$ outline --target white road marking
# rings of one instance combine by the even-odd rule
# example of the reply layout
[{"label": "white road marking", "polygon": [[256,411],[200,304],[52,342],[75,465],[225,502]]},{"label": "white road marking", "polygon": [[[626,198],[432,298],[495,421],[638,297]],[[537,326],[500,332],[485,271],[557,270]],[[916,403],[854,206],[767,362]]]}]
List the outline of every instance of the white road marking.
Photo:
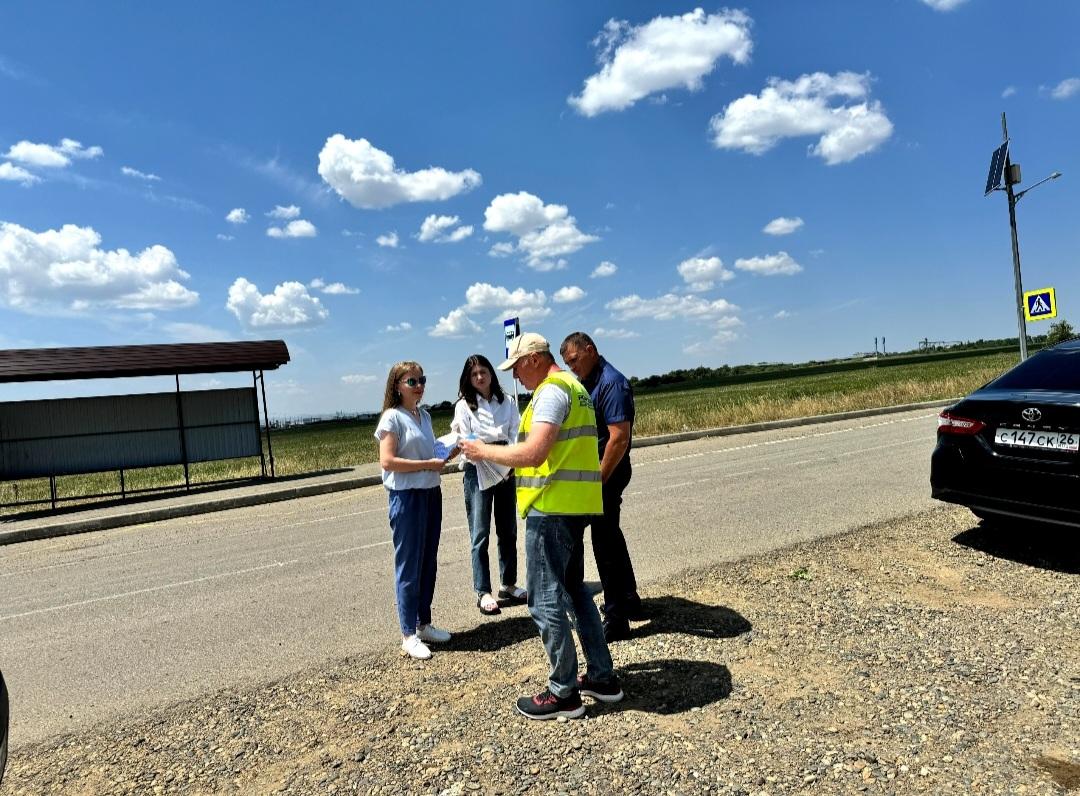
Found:
[{"label": "white road marking", "polygon": [[323,552],[323,556],[328,556],[339,555],[390,545],[392,544],[392,540],[384,540],[384,541],[358,546],[343,549]]},{"label": "white road marking", "polygon": [[789,443],[814,438],[824,437],[848,433],[855,431],[902,423],[924,420],[938,415],[932,414],[866,424],[847,428],[816,432],[760,442],[722,448],[711,451],[683,455],[634,463],[634,469],[647,466],[716,454],[733,452]]},{"label": "white road marking", "polygon": [[236,576],[276,568],[280,568],[297,563],[299,558],[287,561],[277,561],[254,567],[206,576],[199,578],[176,582],[110,595],[54,606],[46,607],[0,617],[0,622],[18,618],[52,612],[149,593],[176,588],[222,578]]}]

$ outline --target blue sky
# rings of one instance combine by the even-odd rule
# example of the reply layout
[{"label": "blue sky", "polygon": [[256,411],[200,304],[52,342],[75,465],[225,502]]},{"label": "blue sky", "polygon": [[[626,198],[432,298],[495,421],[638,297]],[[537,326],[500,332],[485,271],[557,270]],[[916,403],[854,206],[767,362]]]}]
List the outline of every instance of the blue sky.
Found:
[{"label": "blue sky", "polygon": [[[1018,209],[1025,288],[1057,286],[1061,316],[1080,322],[1080,147],[1079,5],[1072,0],[1017,4],[998,0],[773,1],[728,8],[667,2],[291,3],[245,4],[5,3],[0,83],[0,348],[283,338],[294,361],[269,376],[271,415],[297,415],[375,409],[391,362],[416,358],[431,376],[427,400],[452,399],[463,358],[475,351],[501,357],[501,318],[510,313],[557,343],[569,331],[586,330],[624,373],[643,376],[680,367],[835,357],[868,350],[883,335],[890,350],[913,348],[920,339],[955,340],[1016,334],[1006,199],[981,193],[1005,111],[1026,187],[1057,169],[1065,176],[1025,196]],[[146,382],[5,386],[4,399],[154,389]],[[247,382],[241,376],[185,378],[185,388]]]}]

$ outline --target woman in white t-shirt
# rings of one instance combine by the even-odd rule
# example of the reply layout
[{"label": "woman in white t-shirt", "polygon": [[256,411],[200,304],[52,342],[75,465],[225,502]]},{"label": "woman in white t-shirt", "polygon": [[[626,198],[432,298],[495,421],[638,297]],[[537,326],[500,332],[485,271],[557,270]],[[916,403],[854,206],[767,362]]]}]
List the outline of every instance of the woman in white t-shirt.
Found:
[{"label": "woman in white t-shirt", "polygon": [[[483,615],[500,614],[499,604],[492,593],[488,553],[488,546],[493,512],[495,522],[501,587],[498,592],[499,598],[517,604],[525,603],[527,594],[525,590],[517,586],[517,521],[515,483],[512,469],[503,481],[482,490],[476,466],[466,460],[464,467],[464,492],[471,539],[474,589],[477,594],[477,606]],[[459,399],[456,404],[451,430],[464,437],[472,435],[481,441],[498,444],[508,444],[516,441],[520,420],[516,399],[504,393],[489,360],[480,353],[467,358],[459,380]]]},{"label": "woman in white t-shirt", "polygon": [[382,413],[375,432],[378,441],[383,483],[388,492],[390,525],[393,537],[397,607],[403,639],[402,651],[413,658],[426,659],[432,656],[426,643],[450,641],[451,633],[431,625],[431,607],[437,571],[437,553],[441,531],[442,509],[440,474],[445,462],[435,456],[435,440],[430,415],[420,405],[426,382],[421,366],[417,362],[403,361],[391,367],[387,380]]}]

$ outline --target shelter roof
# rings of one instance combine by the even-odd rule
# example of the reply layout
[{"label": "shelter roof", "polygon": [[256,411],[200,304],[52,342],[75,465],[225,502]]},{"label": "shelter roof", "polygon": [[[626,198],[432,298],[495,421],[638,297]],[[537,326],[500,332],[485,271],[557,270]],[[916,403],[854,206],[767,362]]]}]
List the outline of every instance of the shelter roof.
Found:
[{"label": "shelter roof", "polygon": [[134,377],[202,373],[272,370],[290,361],[288,349],[282,340],[206,343],[158,344],[143,345],[0,350],[0,383],[76,379]]}]

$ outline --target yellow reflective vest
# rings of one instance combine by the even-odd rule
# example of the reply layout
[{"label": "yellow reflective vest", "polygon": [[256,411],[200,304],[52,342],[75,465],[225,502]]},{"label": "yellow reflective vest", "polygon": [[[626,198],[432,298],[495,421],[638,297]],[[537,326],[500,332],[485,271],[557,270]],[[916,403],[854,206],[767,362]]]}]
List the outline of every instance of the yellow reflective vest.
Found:
[{"label": "yellow reflective vest", "polygon": [[[517,507],[524,518],[531,508],[549,515],[599,515],[603,513],[602,489],[595,414],[589,393],[572,375],[564,371],[558,371],[549,375],[534,391],[534,395],[549,384],[563,390],[570,396],[570,413],[560,428],[556,440],[545,461],[537,467],[515,468]],[[526,440],[532,423],[533,407],[531,401],[521,418],[519,442]]]}]

